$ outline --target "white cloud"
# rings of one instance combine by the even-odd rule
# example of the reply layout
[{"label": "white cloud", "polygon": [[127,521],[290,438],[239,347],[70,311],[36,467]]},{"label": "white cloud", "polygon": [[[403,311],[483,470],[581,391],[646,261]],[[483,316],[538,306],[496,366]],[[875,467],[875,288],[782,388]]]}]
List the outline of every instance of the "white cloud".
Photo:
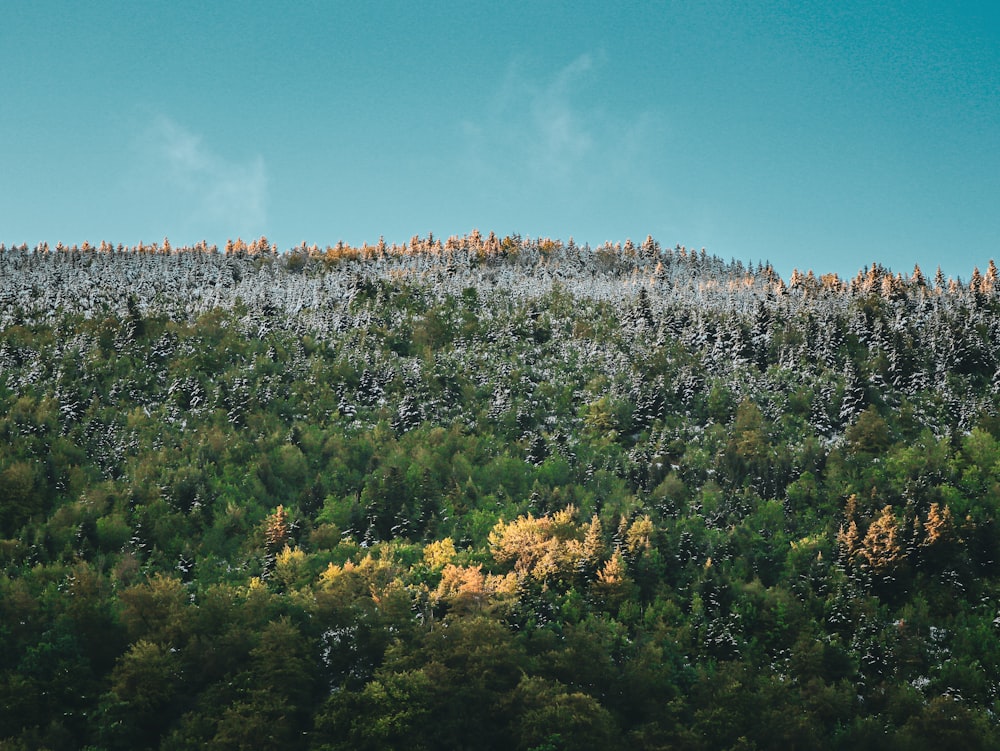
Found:
[{"label": "white cloud", "polygon": [[171,218],[173,222],[180,222],[187,228],[203,235],[252,236],[261,230],[266,221],[267,189],[268,179],[264,159],[258,155],[241,162],[229,160],[208,146],[202,137],[167,116],[156,116],[141,139],[141,148],[157,173],[165,177],[166,187],[178,194],[169,204],[177,205],[184,216]]},{"label": "white cloud", "polygon": [[549,81],[536,81],[524,75],[516,62],[510,65],[504,80],[486,112],[462,124],[472,162],[484,167],[495,163],[517,168],[537,179],[558,179],[570,176],[595,147],[595,138],[591,127],[571,101],[574,90],[593,65],[590,55],[582,55],[558,71]]},{"label": "white cloud", "polygon": [[475,175],[504,174],[514,179],[521,198],[537,203],[539,198],[591,206],[603,205],[606,197],[617,203],[632,192],[641,193],[643,203],[658,192],[656,178],[650,173],[649,151],[655,147],[660,120],[650,112],[609,112],[601,88],[605,61],[601,55],[582,54],[559,69],[542,75],[528,73],[520,60],[512,62],[487,107],[461,122],[461,135],[464,140],[466,169]]},{"label": "white cloud", "polygon": [[586,74],[593,69],[591,57],[585,53],[559,71],[552,81],[536,92],[530,100],[533,132],[529,132],[530,153],[535,163],[547,173],[565,177],[591,155],[598,137],[594,131],[595,123],[588,122],[583,113],[571,100],[574,87],[584,83]]}]

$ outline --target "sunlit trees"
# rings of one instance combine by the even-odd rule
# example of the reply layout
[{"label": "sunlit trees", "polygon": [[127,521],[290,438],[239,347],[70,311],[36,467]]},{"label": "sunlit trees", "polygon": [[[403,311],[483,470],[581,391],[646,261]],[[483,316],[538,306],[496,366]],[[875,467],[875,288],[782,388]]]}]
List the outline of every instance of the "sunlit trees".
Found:
[{"label": "sunlit trees", "polygon": [[[579,525],[575,520],[577,509],[571,505],[551,516],[535,517],[529,514],[507,523],[499,521],[489,535],[490,552],[497,562],[511,564],[515,572],[541,582],[556,582],[569,583],[580,571],[593,570],[600,566],[605,543],[601,537],[600,521],[595,517],[589,522]],[[608,572],[608,577],[613,578],[617,573]]]}]

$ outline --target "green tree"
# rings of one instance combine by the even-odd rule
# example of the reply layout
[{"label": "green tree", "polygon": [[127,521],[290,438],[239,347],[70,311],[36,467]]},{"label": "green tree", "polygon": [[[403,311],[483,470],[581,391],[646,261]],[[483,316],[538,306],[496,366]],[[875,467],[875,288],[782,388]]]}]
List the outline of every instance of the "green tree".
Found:
[{"label": "green tree", "polygon": [[0,474],[0,498],[4,499],[0,507],[0,532],[11,536],[28,520],[43,510],[43,496],[37,484],[36,470],[33,463],[25,461],[16,461],[5,468]]},{"label": "green tree", "polygon": [[623,739],[611,714],[593,697],[581,692],[569,690],[565,685],[539,677],[524,676],[504,702],[507,710],[511,715],[512,734],[515,748],[527,751],[534,749],[598,750],[624,748]]},{"label": "green tree", "polygon": [[182,703],[181,661],[178,652],[162,645],[140,639],[131,645],[127,652],[119,659],[111,675],[111,688],[102,701],[101,725],[105,742],[114,748],[129,749],[158,749],[162,734],[175,718]]}]

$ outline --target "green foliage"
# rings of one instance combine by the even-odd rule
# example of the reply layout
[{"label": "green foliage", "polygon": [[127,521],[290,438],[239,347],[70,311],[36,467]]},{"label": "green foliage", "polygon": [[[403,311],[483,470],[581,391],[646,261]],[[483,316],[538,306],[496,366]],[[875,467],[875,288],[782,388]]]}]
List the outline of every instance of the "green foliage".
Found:
[{"label": "green foliage", "polygon": [[[235,245],[231,254],[125,256],[137,275],[164,268],[137,292],[99,293],[87,306],[34,309],[23,295],[0,296],[0,725],[0,748],[576,749],[991,748],[997,745],[1000,464],[1000,390],[995,383],[1000,307],[992,292],[931,292],[874,269],[848,285],[800,276],[785,288],[763,266],[755,272],[687,251],[604,247],[586,259],[559,242],[477,238],[417,241],[406,252],[388,247],[300,249],[285,259]],[[96,274],[116,261],[66,252],[66,257],[0,256],[3,284],[44,264]]]}]

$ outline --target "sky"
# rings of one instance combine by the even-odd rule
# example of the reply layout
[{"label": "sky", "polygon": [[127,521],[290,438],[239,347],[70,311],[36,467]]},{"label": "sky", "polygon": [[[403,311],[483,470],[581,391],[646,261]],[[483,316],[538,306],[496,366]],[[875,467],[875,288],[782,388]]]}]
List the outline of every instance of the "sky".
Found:
[{"label": "sky", "polygon": [[907,275],[915,266],[964,278],[1000,255],[1000,3],[896,1],[654,2],[457,2],[215,1],[5,0],[0,12],[0,243],[50,243],[216,243],[265,236],[278,245],[393,242],[482,231],[599,244],[652,236],[664,246],[682,245],[746,263],[769,262],[787,279],[793,268],[849,277],[875,261]]}]

